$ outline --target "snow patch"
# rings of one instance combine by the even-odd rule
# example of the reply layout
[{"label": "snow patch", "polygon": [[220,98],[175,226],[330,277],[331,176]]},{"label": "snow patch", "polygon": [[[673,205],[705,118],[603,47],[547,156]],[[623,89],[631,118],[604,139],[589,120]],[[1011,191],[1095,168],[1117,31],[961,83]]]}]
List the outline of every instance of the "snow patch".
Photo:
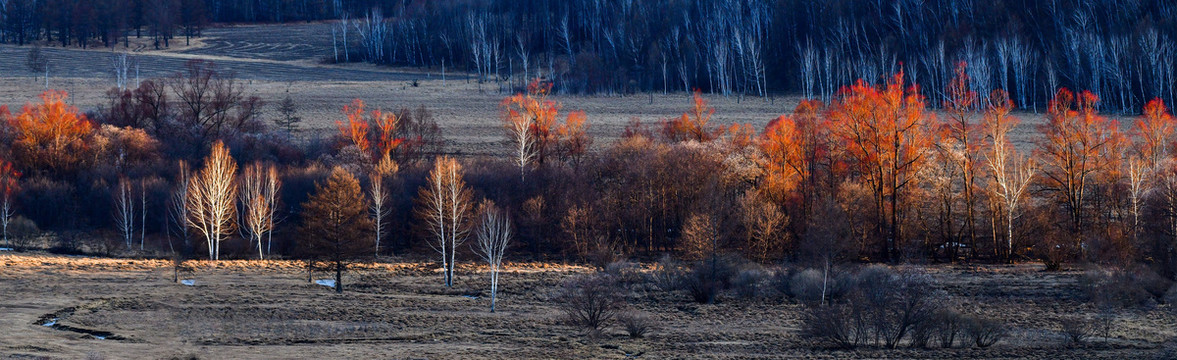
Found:
[{"label": "snow patch", "polygon": [[0,247],[0,251],[12,251],[15,249],[8,247]]},{"label": "snow patch", "polygon": [[480,297],[477,296],[469,295],[460,295],[463,297],[471,299],[476,300]]},{"label": "snow patch", "polygon": [[56,325],[58,320],[57,318],[54,318],[43,324],[43,326],[50,327],[54,326]]},{"label": "snow patch", "polygon": [[180,283],[187,286],[194,286],[195,284],[195,280],[189,279],[185,279],[187,280],[181,280]]},{"label": "snow patch", "polygon": [[93,335],[91,336],[98,340],[105,340],[106,338],[105,336]]},{"label": "snow patch", "polygon": [[321,279],[323,280],[316,280],[315,283],[319,285],[335,288],[335,280],[325,279]]}]

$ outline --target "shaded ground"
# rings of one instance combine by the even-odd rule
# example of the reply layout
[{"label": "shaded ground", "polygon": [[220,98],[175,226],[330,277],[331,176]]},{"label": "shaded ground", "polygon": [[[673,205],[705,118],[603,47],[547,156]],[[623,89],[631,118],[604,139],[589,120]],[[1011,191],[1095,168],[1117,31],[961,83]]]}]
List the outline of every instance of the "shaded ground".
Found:
[{"label": "shaded ground", "polygon": [[1173,337],[1176,317],[1165,309],[1117,312],[1112,339],[1096,339],[1086,348],[1065,347],[1055,320],[1090,310],[1075,299],[1077,272],[1043,273],[1034,265],[973,267],[937,267],[930,270],[966,312],[984,313],[1012,324],[1012,335],[989,349],[886,350],[868,349],[845,351],[816,346],[798,335],[802,306],[779,298],[744,300],[726,297],[717,305],[694,305],[684,293],[669,293],[650,287],[634,287],[626,298],[633,307],[649,313],[660,325],[645,339],[630,339],[618,326],[592,337],[564,324],[547,295],[565,277],[589,271],[585,268],[542,264],[513,264],[505,275],[499,313],[488,313],[488,299],[481,296],[487,280],[473,265],[460,266],[454,289],[442,289],[440,276],[430,264],[375,263],[344,278],[348,291],[340,296],[324,286],[309,284],[298,263],[282,261],[246,261],[198,262],[194,274],[182,276],[196,280],[196,287],[171,283],[171,270],[166,262],[15,254],[0,255],[0,335],[0,354],[16,357],[80,358],[90,353],[113,358],[159,358],[193,355],[203,358],[623,358],[637,354],[639,358],[1073,358],[1094,359],[1149,358],[1166,338]]}]

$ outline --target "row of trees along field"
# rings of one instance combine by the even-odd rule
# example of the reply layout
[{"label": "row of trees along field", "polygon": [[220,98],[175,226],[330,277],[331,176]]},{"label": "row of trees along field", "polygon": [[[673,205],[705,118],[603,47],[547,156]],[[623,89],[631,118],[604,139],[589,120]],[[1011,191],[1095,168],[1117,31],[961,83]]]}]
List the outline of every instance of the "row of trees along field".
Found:
[{"label": "row of trees along field", "polygon": [[176,35],[195,36],[210,23],[333,20],[321,36],[333,39],[334,49],[322,49],[322,55],[334,62],[357,61],[466,71],[520,90],[529,78],[544,77],[554,82],[556,91],[582,93],[619,93],[702,90],[727,95],[768,96],[771,90],[797,93],[830,102],[839,88],[860,79],[875,83],[901,70],[934,107],[949,99],[947,84],[955,62],[968,61],[969,74],[983,102],[994,89],[1004,89],[1019,107],[1043,111],[1059,87],[1087,89],[1101,98],[1100,110],[1135,114],[1151,98],[1175,102],[1177,77],[1177,5],[1166,0],[970,1],[832,1],[776,0],[636,1],[622,0],[528,1],[506,0],[471,1],[287,0],[165,0],[44,1],[8,0],[3,3],[3,42],[22,44],[41,39],[66,45],[118,47],[119,38],[152,36],[158,49]]},{"label": "row of trees along field", "polygon": [[[717,253],[737,253],[760,262],[797,261],[827,265],[841,261],[901,262],[1010,261],[1041,260],[1053,269],[1070,260],[1115,263],[1149,262],[1169,277],[1177,268],[1177,161],[1171,151],[1176,123],[1161,100],[1149,101],[1127,130],[1097,111],[1097,95],[1058,89],[1036,129],[1020,126],[1007,93],[997,89],[984,98],[974,91],[965,64],[957,66],[941,118],[930,113],[928,101],[900,73],[877,85],[861,81],[840,91],[831,102],[803,101],[793,113],[780,116],[760,132],[746,125],[717,126],[709,121],[714,111],[697,92],[682,116],[647,125],[635,120],[615,143],[593,146],[586,113],[565,111],[549,97],[551,83],[533,82],[527,91],[503,100],[501,123],[509,147],[505,158],[440,158],[440,134],[426,110],[390,112],[369,108],[360,100],[344,106],[337,135],[292,146],[288,133],[259,122],[251,109],[260,100],[231,97],[241,87],[215,71],[215,65],[196,61],[170,79],[145,80],[136,90],[110,91],[111,105],[85,116],[67,104],[64,92],[50,91],[16,113],[2,113],[3,227],[6,245],[22,248],[48,243],[55,251],[117,254],[142,250],[241,258],[318,256],[332,248],[340,268],[353,256],[430,255],[446,268],[447,284],[456,262],[470,259],[470,234],[483,234],[482,217],[493,218],[496,228],[513,229],[516,256],[608,263],[621,256],[651,257],[667,253],[690,260]],[[193,98],[194,87],[212,83],[205,97]],[[1032,137],[1032,145],[1014,146],[1013,137]]]}]

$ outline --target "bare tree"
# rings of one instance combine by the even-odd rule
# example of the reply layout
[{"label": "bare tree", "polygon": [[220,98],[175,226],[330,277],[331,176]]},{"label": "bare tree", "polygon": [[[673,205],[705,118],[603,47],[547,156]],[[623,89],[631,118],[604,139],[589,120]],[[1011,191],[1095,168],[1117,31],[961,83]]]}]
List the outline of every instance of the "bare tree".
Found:
[{"label": "bare tree", "polygon": [[126,52],[122,52],[118,53],[114,53],[111,57],[112,65],[116,81],[116,87],[120,90],[125,90],[128,84],[128,70],[130,66]]},{"label": "bare tree", "polygon": [[441,255],[446,288],[452,286],[453,272],[457,246],[465,242],[468,236],[470,220],[468,216],[471,209],[472,193],[463,180],[463,172],[459,163],[453,157],[443,156],[437,158],[434,168],[429,175],[426,186],[419,190],[417,214],[427,225],[432,238],[428,245]]},{"label": "bare tree", "polygon": [[1018,120],[1010,115],[1013,105],[1004,91],[996,89],[990,97],[988,108],[984,115],[984,125],[985,136],[988,141],[988,148],[984,156],[989,165],[992,178],[990,189],[1000,201],[998,208],[1003,209],[1006,228],[1006,261],[1012,261],[1013,251],[1013,224],[1014,216],[1036,171],[1033,159],[1019,155],[1009,140],[1009,132],[1017,125]]},{"label": "bare tree", "polygon": [[260,259],[264,258],[269,246],[264,244],[266,237],[272,233],[274,223],[273,219],[276,194],[281,181],[277,179],[277,169],[273,166],[265,166],[256,162],[244,168],[240,183],[239,199],[241,206],[241,229],[242,235],[250,240],[251,244],[255,244]]},{"label": "bare tree", "polygon": [[375,235],[375,255],[379,257],[382,237],[387,231],[385,224],[387,223],[392,210],[389,206],[390,198],[390,192],[384,183],[387,176],[394,174],[399,170],[398,165],[386,154],[369,176],[370,184],[369,195],[371,199],[370,210],[373,222]]},{"label": "bare tree", "polygon": [[234,231],[236,212],[236,195],[235,176],[237,165],[222,142],[218,141],[213,144],[211,153],[205,160],[204,168],[190,180],[186,202],[188,215],[187,224],[197,230],[206,240],[210,259],[219,260],[219,245]]},{"label": "bare tree", "polygon": [[480,206],[482,217],[481,225],[476,235],[477,241],[475,250],[487,264],[490,270],[491,286],[491,304],[490,311],[495,312],[497,296],[499,273],[503,258],[512,236],[512,230],[508,216],[491,201],[484,201]]},{"label": "bare tree", "polygon": [[175,226],[176,230],[176,235],[180,237],[185,249],[189,244],[189,227],[187,222],[189,217],[187,200],[189,191],[190,180],[190,176],[187,162],[180,160],[178,165],[179,171],[175,186],[169,199],[168,211],[170,220]]},{"label": "bare tree", "polygon": [[12,247],[8,237],[8,231],[11,220],[15,213],[13,197],[16,191],[20,174],[13,169],[12,163],[6,161],[0,160],[0,229],[6,247]]},{"label": "bare tree", "polygon": [[120,177],[115,191],[114,206],[114,219],[116,224],[116,228],[122,237],[128,250],[130,250],[132,246],[134,230],[135,210],[135,204],[133,191],[131,182],[124,177]]}]

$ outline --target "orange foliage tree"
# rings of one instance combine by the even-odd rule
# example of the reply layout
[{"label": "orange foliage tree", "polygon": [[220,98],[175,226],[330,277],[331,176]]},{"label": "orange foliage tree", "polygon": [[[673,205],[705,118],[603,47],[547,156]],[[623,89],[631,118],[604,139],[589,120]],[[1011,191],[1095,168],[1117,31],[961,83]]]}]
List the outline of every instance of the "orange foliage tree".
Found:
[{"label": "orange foliage tree", "polygon": [[715,111],[706,101],[701,95],[701,91],[697,89],[693,92],[692,103],[692,107],[689,112],[683,113],[681,117],[663,120],[662,125],[662,129],[663,135],[672,142],[687,141],[691,140],[701,142],[711,141],[721,135],[722,129],[714,129],[710,124],[710,120]]},{"label": "orange foliage tree", "polygon": [[757,143],[764,156],[762,167],[764,172],[761,188],[770,199],[782,206],[795,196],[800,201],[802,209],[800,223],[805,224],[813,198],[817,195],[819,167],[828,163],[829,145],[829,127],[825,118],[819,116],[825,107],[822,102],[814,100],[803,100],[790,116],[783,115],[769,122]]},{"label": "orange foliage tree", "polygon": [[66,104],[67,92],[50,90],[39,95],[43,102],[36,104],[26,104],[21,113],[12,119],[15,138],[12,144],[15,158],[21,164],[34,171],[48,171],[54,173],[60,173],[72,171],[86,159],[87,150],[86,139],[93,131],[92,123],[74,107]]},{"label": "orange foliage tree", "polygon": [[907,187],[917,181],[917,173],[926,161],[926,154],[932,142],[930,125],[934,121],[925,111],[925,102],[915,87],[906,87],[903,74],[899,72],[887,84],[876,87],[861,80],[856,84],[842,90],[839,98],[831,104],[829,114],[834,133],[840,140],[853,171],[871,190],[875,209],[877,233],[885,237],[882,242],[882,257],[891,260],[896,260],[903,236],[901,221],[906,204],[904,192]]},{"label": "orange foliage tree", "polygon": [[[367,156],[378,161],[391,157],[392,152],[396,150],[404,140],[396,137],[397,126],[399,125],[399,119],[396,114],[378,109],[365,113],[365,104],[361,99],[356,99],[349,105],[345,105],[343,109],[346,119],[346,123],[340,121],[336,122],[341,136]],[[373,139],[376,146],[372,147]]]},{"label": "orange foliage tree", "polygon": [[528,85],[527,93],[519,93],[505,99],[500,103],[503,109],[502,122],[512,149],[512,161],[520,168],[521,180],[526,169],[533,162],[542,166],[548,158],[554,155],[578,165],[591,143],[591,139],[587,134],[586,115],[582,112],[570,112],[563,124],[557,124],[561,107],[559,103],[548,99],[551,89],[552,83],[535,80]]},{"label": "orange foliage tree", "polygon": [[1098,97],[1087,90],[1077,95],[1066,89],[1059,89],[1049,104],[1046,123],[1039,126],[1040,135],[1036,157],[1042,162],[1043,186],[1057,196],[1067,214],[1068,225],[1075,240],[1075,251],[1082,251],[1087,195],[1096,177],[1106,172],[1114,171],[1120,155],[1119,150],[1124,141],[1116,121],[1099,115],[1096,109]]}]

